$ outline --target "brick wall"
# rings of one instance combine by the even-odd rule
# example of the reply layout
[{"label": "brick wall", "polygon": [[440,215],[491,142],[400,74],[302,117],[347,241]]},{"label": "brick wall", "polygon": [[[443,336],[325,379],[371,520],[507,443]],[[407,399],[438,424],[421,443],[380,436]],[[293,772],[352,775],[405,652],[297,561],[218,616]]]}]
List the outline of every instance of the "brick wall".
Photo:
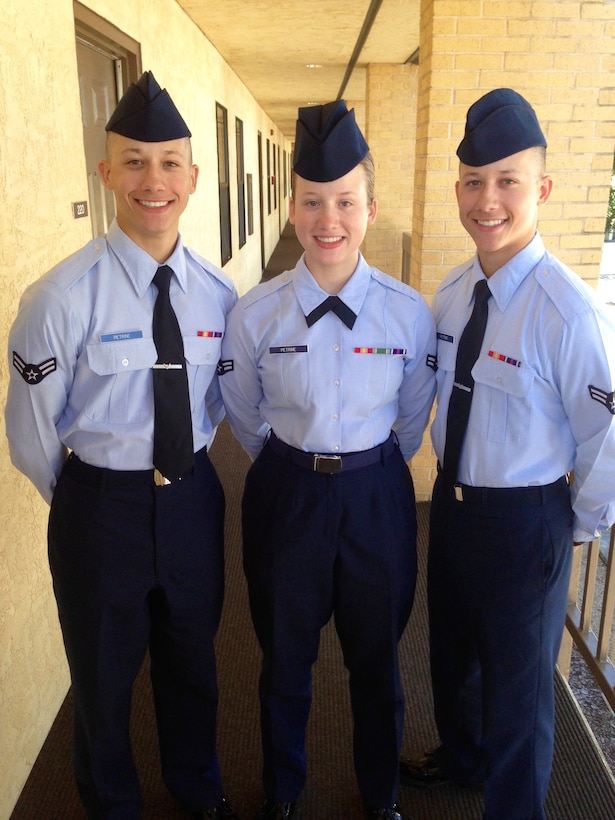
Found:
[{"label": "brick wall", "polygon": [[365,135],[374,158],[376,173],[375,195],[379,202],[379,210],[375,224],[369,228],[362,250],[369,263],[397,278],[401,278],[402,246],[402,234],[410,228],[412,218],[414,162],[416,131],[416,110],[418,79],[418,66],[407,65],[369,65],[367,73],[366,113],[367,129]]}]

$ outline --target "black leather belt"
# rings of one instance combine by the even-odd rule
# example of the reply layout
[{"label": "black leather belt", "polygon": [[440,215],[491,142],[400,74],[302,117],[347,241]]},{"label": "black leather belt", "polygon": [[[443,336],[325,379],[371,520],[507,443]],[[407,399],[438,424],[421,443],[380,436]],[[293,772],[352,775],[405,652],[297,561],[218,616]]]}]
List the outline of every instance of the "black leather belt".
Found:
[{"label": "black leather belt", "polygon": [[[106,486],[121,489],[128,489],[141,486],[164,486],[174,483],[162,476],[158,470],[151,469],[147,470],[116,470],[90,465],[80,460],[75,454],[71,453],[66,461],[63,469],[73,478],[89,486],[99,487]],[[207,447],[203,447],[195,456],[195,460],[201,455],[207,453]]]},{"label": "black leather belt", "polygon": [[281,440],[271,431],[266,446],[270,447],[280,457],[288,459],[293,463],[306,469],[320,473],[333,474],[355,470],[383,461],[391,454],[397,445],[397,440],[395,434],[391,433],[388,439],[382,444],[364,451],[337,455],[333,454],[323,454],[306,452],[290,446]]},{"label": "black leather belt", "polygon": [[[567,476],[563,476],[554,482],[546,485],[504,488],[477,487],[456,483],[451,488],[457,501],[466,503],[490,506],[539,506],[551,500],[561,494],[568,485]],[[439,480],[443,480],[439,465],[438,464]]]}]

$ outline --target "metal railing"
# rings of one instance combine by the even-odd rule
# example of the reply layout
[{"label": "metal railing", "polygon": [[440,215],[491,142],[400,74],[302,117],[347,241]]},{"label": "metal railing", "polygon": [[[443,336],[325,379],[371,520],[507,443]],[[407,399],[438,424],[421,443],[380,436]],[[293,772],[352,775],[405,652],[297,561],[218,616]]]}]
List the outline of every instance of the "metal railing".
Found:
[{"label": "metal railing", "polygon": [[615,666],[613,646],[613,628],[615,601],[615,526],[606,542],[597,539],[577,550],[574,555],[569,592],[565,631],[557,664],[566,678],[569,674],[573,644],[576,646],[611,708],[615,710]]}]

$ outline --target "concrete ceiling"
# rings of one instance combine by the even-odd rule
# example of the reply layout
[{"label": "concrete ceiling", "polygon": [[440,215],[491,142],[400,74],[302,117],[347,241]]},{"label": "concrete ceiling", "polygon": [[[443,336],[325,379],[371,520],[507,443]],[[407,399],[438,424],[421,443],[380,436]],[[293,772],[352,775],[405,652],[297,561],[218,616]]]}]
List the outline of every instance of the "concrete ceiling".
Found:
[{"label": "concrete ceiling", "polygon": [[404,64],[417,51],[419,43],[420,0],[279,0],[177,0],[179,4],[240,78],[264,110],[286,137],[293,139],[298,106],[321,104],[341,97],[355,104],[365,100],[366,68],[368,64]]}]

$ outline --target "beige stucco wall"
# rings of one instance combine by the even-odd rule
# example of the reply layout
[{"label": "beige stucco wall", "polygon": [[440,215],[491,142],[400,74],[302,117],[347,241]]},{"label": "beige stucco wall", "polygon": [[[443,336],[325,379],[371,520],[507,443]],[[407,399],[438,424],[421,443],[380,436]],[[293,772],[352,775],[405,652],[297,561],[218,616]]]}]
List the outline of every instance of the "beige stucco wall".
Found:
[{"label": "beige stucco wall", "polygon": [[[5,354],[8,331],[25,285],[92,238],[89,219],[72,219],[71,202],[88,199],[76,63],[72,0],[3,0],[0,34],[0,200],[3,206],[0,233],[0,406],[4,409],[9,367]],[[0,766],[0,820],[8,818],[69,685],[46,554],[47,507],[25,479],[10,464],[5,435],[0,436]],[[257,187],[257,131],[289,150],[281,135],[219,55],[172,0],[96,0],[84,4],[141,44],[142,68],[153,70],[160,83],[168,88],[192,130],[194,156],[201,169],[198,187],[183,217],[181,229],[186,242],[215,263],[220,264],[215,101],[228,108],[230,179],[235,179],[234,116],[244,121],[245,170],[254,176],[255,232],[239,250],[235,227],[236,194],[232,185],[233,259],[225,266],[241,293],[260,279],[261,269]],[[286,218],[286,203],[282,203],[283,212],[275,211],[265,219],[266,259],[273,249]]]},{"label": "beige stucco wall", "polygon": [[[6,337],[24,286],[88,239],[90,228],[86,220],[73,221],[69,203],[87,198],[79,103],[67,104],[67,90],[73,88],[77,97],[71,2],[7,0],[2,10],[6,23],[0,29],[0,142],[1,146],[0,200],[4,204],[0,228],[0,404],[4,407],[8,374]],[[0,686],[0,818],[6,819],[69,685],[47,563],[45,534],[47,507],[25,479],[10,466],[5,436],[0,436],[0,452]]]}]

